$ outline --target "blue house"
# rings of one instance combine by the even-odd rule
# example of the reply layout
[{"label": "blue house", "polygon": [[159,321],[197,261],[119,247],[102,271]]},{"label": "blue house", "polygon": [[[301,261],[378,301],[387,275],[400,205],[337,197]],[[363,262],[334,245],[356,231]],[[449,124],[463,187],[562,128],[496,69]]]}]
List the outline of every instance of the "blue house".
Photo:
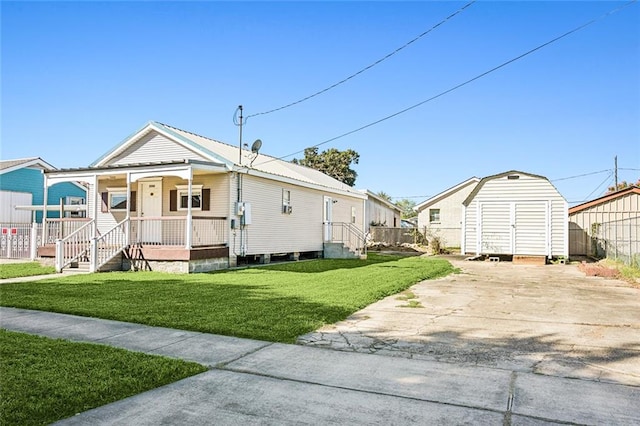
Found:
[{"label": "blue house", "polygon": [[[14,206],[43,206],[45,193],[43,171],[53,171],[57,169],[38,157],[20,159],[0,161],[0,223],[4,224],[21,223],[42,222],[42,207],[38,210],[16,210]],[[47,205],[52,207],[59,206],[61,202],[66,205],[84,204],[86,199],[86,189],[80,184],[72,182],[64,182],[53,185],[47,189]],[[56,218],[60,217],[59,210],[53,210],[49,209],[47,217]],[[67,212],[68,215],[79,215],[82,213],[72,212]]]}]

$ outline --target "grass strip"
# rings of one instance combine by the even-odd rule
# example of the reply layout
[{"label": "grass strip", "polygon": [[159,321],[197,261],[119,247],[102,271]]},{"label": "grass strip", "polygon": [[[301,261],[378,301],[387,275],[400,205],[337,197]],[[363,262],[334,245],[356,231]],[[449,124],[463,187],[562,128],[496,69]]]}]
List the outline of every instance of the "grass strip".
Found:
[{"label": "grass strip", "polygon": [[208,370],[199,364],[133,352],[95,344],[79,343],[12,332],[0,329],[0,370],[2,374],[0,397],[0,425],[45,425],[74,415],[80,412],[116,401]]},{"label": "grass strip", "polygon": [[55,267],[43,266],[37,262],[21,262],[19,263],[9,263],[0,265],[0,279],[14,278],[31,276],[51,274],[55,273]]},{"label": "grass strip", "polygon": [[204,274],[179,275],[153,272],[127,272],[80,275],[28,283],[3,284],[0,288],[0,305],[96,317],[173,328],[278,342],[293,343],[298,336],[343,319],[377,300],[402,291],[419,281],[445,276],[455,270],[445,259],[416,257],[405,257],[370,254],[367,260],[327,259],[270,265],[261,267]]}]

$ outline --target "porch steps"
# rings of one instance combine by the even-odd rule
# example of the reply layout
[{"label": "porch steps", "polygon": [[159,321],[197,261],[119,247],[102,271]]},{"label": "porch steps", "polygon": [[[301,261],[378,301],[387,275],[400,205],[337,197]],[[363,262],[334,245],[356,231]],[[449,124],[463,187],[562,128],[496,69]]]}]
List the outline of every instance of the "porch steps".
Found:
[{"label": "porch steps", "polygon": [[90,271],[90,263],[87,261],[81,261],[77,262],[74,262],[70,265],[64,268],[65,273],[66,272],[77,273],[89,273]]},{"label": "porch steps", "polygon": [[[90,273],[90,261],[80,261],[72,263],[68,266],[63,269],[65,272],[72,273]],[[99,272],[116,271],[122,270],[122,252],[113,258],[105,264],[99,268]]]},{"label": "porch steps", "polygon": [[324,258],[339,259],[366,259],[366,254],[363,254],[361,249],[351,250],[343,243],[324,243],[324,251],[323,256]]}]

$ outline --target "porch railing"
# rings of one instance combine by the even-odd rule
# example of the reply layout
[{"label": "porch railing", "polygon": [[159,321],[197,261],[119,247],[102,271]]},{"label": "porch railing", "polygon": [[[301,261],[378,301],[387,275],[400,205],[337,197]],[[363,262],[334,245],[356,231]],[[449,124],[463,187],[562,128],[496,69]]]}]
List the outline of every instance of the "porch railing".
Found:
[{"label": "porch railing", "polygon": [[94,220],[84,221],[82,226],[66,236],[55,241],[56,247],[56,255],[55,266],[57,272],[61,272],[65,267],[70,265],[74,262],[82,260],[88,260],[91,245],[91,240],[94,234]]},{"label": "porch railing", "polygon": [[43,226],[45,234],[43,235],[42,244],[54,244],[57,240],[65,238],[93,220],[85,218],[47,218],[45,221],[45,226]]},{"label": "porch railing", "polygon": [[[180,246],[185,247],[187,243],[187,217],[164,216],[162,217],[132,217],[130,223],[130,244]],[[193,217],[191,228],[192,239],[191,246],[195,247],[202,246],[223,245],[227,243],[227,217]]]},{"label": "porch railing", "polygon": [[127,234],[130,220],[127,218],[122,221],[106,232],[92,240],[91,247],[91,254],[92,258],[89,271],[94,272],[107,263],[128,246],[128,241]]},{"label": "porch railing", "polygon": [[351,223],[341,222],[331,222],[324,225],[329,227],[330,242],[341,243],[355,253],[366,254],[366,235],[355,225]]}]

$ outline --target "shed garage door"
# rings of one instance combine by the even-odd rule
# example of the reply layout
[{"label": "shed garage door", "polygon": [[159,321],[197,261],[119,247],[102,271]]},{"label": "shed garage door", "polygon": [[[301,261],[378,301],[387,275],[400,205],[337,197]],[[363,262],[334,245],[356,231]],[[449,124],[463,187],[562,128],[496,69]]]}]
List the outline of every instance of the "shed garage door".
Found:
[{"label": "shed garage door", "polygon": [[479,219],[480,253],[485,254],[524,255],[544,255],[548,254],[549,228],[549,210],[547,201],[538,201],[534,202],[513,202],[481,203]]},{"label": "shed garage door", "polygon": [[512,254],[511,208],[510,203],[480,203],[480,228],[481,254]]},{"label": "shed garage door", "polygon": [[514,250],[514,254],[519,255],[546,255],[548,252],[548,239],[549,233],[548,210],[546,202],[515,203]]}]

